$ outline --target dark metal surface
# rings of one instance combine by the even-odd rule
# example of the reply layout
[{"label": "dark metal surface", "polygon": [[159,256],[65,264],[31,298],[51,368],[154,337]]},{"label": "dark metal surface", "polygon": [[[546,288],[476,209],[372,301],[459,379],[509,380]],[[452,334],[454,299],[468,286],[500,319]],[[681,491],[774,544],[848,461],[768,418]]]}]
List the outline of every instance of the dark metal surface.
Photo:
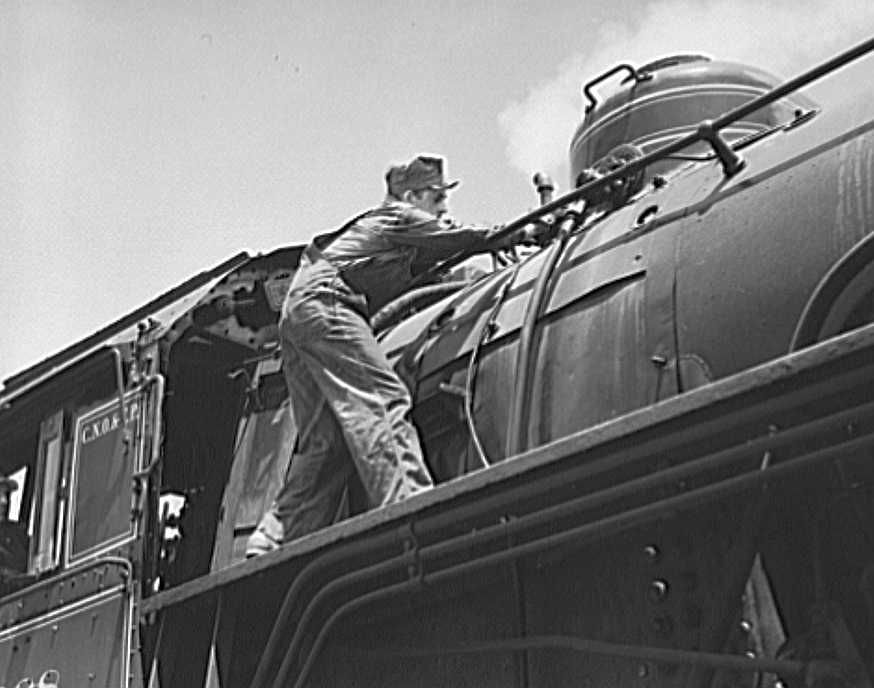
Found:
[{"label": "dark metal surface", "polygon": [[130,635],[132,628],[132,568],[127,560],[106,556],[78,569],[38,583],[5,598],[0,606],[0,681],[7,686],[28,685],[18,683],[28,678],[37,686],[42,678],[46,685],[78,685],[111,688],[121,688],[129,685],[130,663]]},{"label": "dark metal surface", "polygon": [[[385,512],[368,514],[357,523],[377,526],[373,537],[355,537],[346,545],[331,548],[328,559],[314,558],[312,572],[297,576],[288,597],[297,620],[286,628],[297,628],[301,638],[291,646],[311,647],[307,629],[328,631],[318,609],[338,593],[352,585],[358,590],[337,619],[370,602],[419,589],[422,582],[430,589],[441,584],[442,569],[421,568],[449,556],[446,579],[470,580],[475,567],[489,567],[509,558],[528,556],[544,548],[580,546],[586,533],[599,539],[650,522],[657,514],[706,505],[731,493],[765,483],[779,484],[782,474],[826,461],[852,450],[856,443],[839,446],[774,468],[774,473],[758,471],[665,502],[618,514],[615,521],[599,520],[563,534],[551,533],[477,563],[468,558],[455,566],[450,542],[428,545],[430,528],[445,529],[450,523],[464,523],[472,514],[492,512],[496,503],[519,505],[536,493],[549,494],[551,485],[577,485],[583,475],[589,483],[601,472],[628,465],[631,460],[671,453],[671,447],[694,446],[706,437],[723,437],[736,424],[753,422],[759,427],[785,416],[792,409],[828,394],[841,396],[841,389],[863,384],[874,372],[857,365],[874,351],[874,332],[869,328],[834,341],[623,418],[604,429],[580,435],[582,445],[565,442],[479,473],[455,485],[447,485],[397,508],[410,514],[421,512],[423,518],[416,528],[423,545],[404,553],[402,545],[410,536],[406,528],[379,533]],[[802,425],[796,430],[764,435],[751,444],[743,441],[744,434],[730,433],[739,443],[725,454],[708,457],[706,463],[662,471],[612,488],[594,498],[583,498],[575,508],[595,509],[597,504],[622,504],[622,495],[682,482],[685,470],[716,469],[718,456],[728,461],[804,444],[804,437],[816,437],[851,424],[857,427],[868,412],[862,407]],[[499,541],[512,529],[537,529],[537,525],[559,522],[566,507],[541,512],[533,521],[495,525],[493,529],[481,528],[457,541],[466,552],[476,542]],[[254,570],[264,570],[269,560],[276,566],[322,548],[328,540],[323,535],[238,567],[233,579],[243,582]],[[595,460],[598,445],[612,435],[617,452],[613,460]],[[359,597],[361,582],[369,579],[379,585],[391,584],[375,597]],[[187,594],[201,594],[221,582],[214,578],[187,585]],[[156,610],[172,602],[179,590],[165,592],[145,604]],[[402,576],[412,564],[421,575],[392,585],[393,571]],[[335,534],[356,532],[356,521],[332,528]],[[429,516],[428,503],[440,494],[444,506]],[[276,637],[289,650],[284,624],[277,624]],[[575,458],[583,445],[591,459],[582,465]],[[350,568],[355,572],[332,583],[326,574],[335,576]],[[623,438],[637,436],[630,453]],[[502,481],[500,489],[488,489],[495,477]],[[868,444],[870,437],[857,437],[858,444]],[[300,597],[308,588],[317,595]],[[461,498],[471,488],[470,501]],[[585,442],[586,435],[597,443]],[[792,393],[803,388],[806,394]]]},{"label": "dark metal surface", "polygon": [[[595,472],[613,469],[615,464],[593,459],[584,463],[574,463],[573,457],[585,454],[598,457],[607,446],[623,447],[617,462],[633,461],[655,452],[667,453],[676,441],[691,444],[719,435],[734,424],[761,421],[764,409],[777,414],[874,377],[874,324],[683,394],[529,451],[509,462],[504,462],[386,508],[364,514],[301,539],[281,549],[152,596],[142,602],[144,614],[158,610],[244,580],[275,567],[311,556],[318,551],[331,551],[331,558],[354,557],[358,552],[379,552],[382,548],[402,542],[407,532],[406,520],[417,513],[425,514],[441,528],[449,523],[462,522],[479,512],[495,508],[495,504],[515,503],[531,491],[547,490],[556,482],[588,481]],[[646,444],[628,446],[628,440],[643,434],[651,435]],[[550,474],[567,462],[560,478]],[[374,539],[363,537],[372,532]],[[325,565],[320,558],[314,564]]]}]

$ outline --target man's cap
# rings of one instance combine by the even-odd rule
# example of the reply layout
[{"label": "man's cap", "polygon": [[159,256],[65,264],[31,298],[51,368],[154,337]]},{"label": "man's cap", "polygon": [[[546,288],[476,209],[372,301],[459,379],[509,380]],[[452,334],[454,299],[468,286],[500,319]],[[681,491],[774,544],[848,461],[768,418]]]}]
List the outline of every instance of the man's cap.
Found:
[{"label": "man's cap", "polygon": [[418,156],[408,163],[391,166],[386,174],[386,180],[388,193],[399,198],[407,191],[418,191],[426,189],[450,189],[455,187],[460,183],[457,181],[445,182],[443,170],[444,161],[442,157],[422,154]]}]

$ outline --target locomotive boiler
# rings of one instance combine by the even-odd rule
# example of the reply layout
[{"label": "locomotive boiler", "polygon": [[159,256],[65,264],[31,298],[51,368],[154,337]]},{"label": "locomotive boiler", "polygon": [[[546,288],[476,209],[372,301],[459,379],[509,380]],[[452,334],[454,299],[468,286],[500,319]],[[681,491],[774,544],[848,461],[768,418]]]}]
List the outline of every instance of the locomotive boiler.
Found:
[{"label": "locomotive boiler", "polygon": [[462,283],[440,281],[464,256],[455,258],[373,319],[381,344],[413,391],[414,417],[437,488],[399,504],[367,512],[353,484],[336,524],[256,559],[242,560],[245,540],[282,480],[295,435],[280,367],[275,319],[302,250],[296,246],[255,257],[241,253],[7,382],[0,398],[0,459],[5,473],[23,476],[20,524],[28,538],[26,567],[4,575],[0,612],[1,685],[202,686],[212,688],[279,686],[614,686],[652,688],[675,686],[870,686],[874,673],[874,398],[874,100],[859,96],[841,106],[809,100],[799,89],[874,50],[869,40],[786,83],[754,68],[693,55],[674,55],[639,68],[623,64],[584,85],[587,109],[570,147],[572,190],[505,226],[506,233],[528,226],[537,242],[489,273]]}]

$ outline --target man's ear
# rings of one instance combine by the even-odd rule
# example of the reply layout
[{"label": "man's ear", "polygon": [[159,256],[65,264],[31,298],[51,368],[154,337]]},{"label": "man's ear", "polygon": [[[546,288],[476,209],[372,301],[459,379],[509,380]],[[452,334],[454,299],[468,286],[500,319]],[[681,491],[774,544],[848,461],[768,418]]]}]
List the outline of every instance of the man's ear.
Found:
[{"label": "man's ear", "polygon": [[408,189],[403,192],[401,199],[402,200],[408,203],[412,203],[416,193],[412,190]]}]

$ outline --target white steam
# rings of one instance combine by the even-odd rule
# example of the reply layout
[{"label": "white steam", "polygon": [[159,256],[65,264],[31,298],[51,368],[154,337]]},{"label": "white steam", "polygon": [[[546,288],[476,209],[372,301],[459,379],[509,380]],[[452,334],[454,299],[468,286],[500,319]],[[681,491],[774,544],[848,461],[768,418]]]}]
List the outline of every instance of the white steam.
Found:
[{"label": "white steam", "polygon": [[591,47],[587,52],[575,54],[559,66],[554,77],[530,89],[524,101],[510,103],[499,115],[499,126],[507,141],[507,154],[512,165],[527,175],[537,170],[553,172],[564,167],[570,140],[582,114],[581,83],[624,61],[638,66],[663,56],[680,53],[704,53],[716,59],[745,62],[785,78],[790,78],[874,34],[874,0],[771,0],[770,4],[755,0],[656,0],[629,18],[628,23],[603,24],[596,35],[583,37]]}]

